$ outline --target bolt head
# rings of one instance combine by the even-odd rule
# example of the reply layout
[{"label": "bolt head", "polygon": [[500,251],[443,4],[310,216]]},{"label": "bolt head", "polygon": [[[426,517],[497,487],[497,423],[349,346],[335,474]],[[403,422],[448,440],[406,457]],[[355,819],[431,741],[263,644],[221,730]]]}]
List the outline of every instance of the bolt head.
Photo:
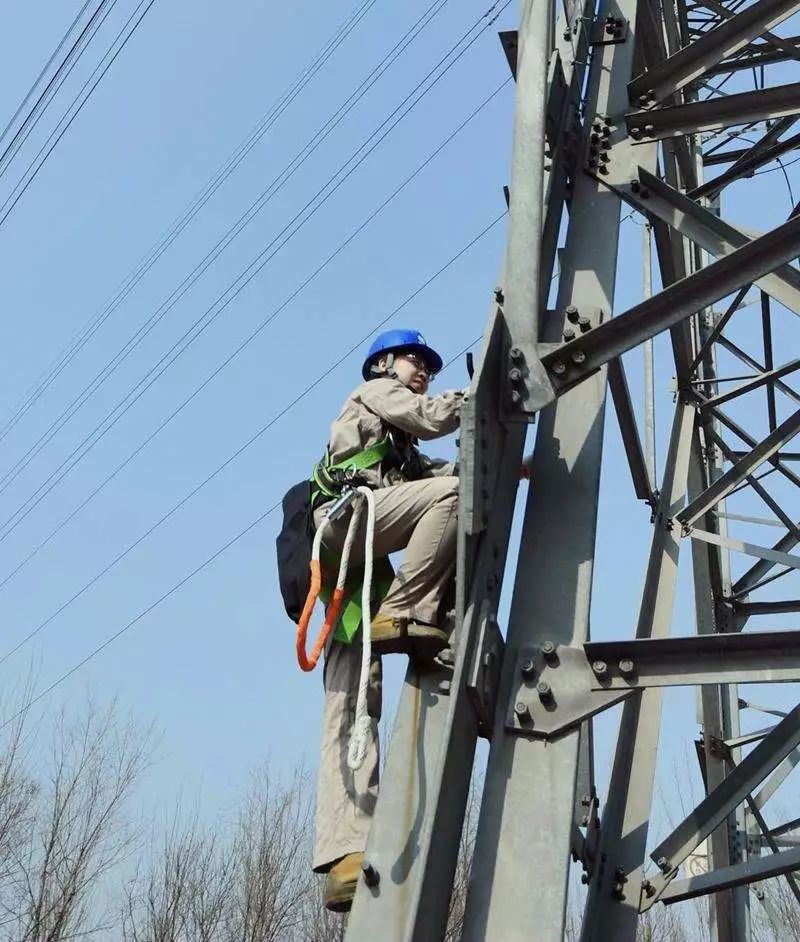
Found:
[{"label": "bolt head", "polygon": [[518,368],[514,367],[509,370],[508,375],[509,380],[514,383],[520,382],[523,378],[521,370]]},{"label": "bolt head", "polygon": [[533,659],[529,658],[526,658],[521,661],[520,668],[522,675],[527,678],[532,676],[535,672],[535,667]]},{"label": "bolt head", "polygon": [[549,656],[553,655],[556,651],[556,647],[551,641],[547,640],[542,643],[541,648],[542,652],[545,656]]},{"label": "bolt head", "polygon": [[498,304],[502,304],[504,300],[504,293],[500,287],[496,287],[494,290],[494,295],[495,299]]},{"label": "bolt head", "polygon": [[568,320],[574,323],[578,321],[579,313],[578,308],[574,305],[568,305],[565,309],[565,313]]},{"label": "bolt head", "polygon": [[512,360],[516,361],[520,361],[524,358],[522,350],[519,347],[513,346],[510,351],[510,356]]},{"label": "bolt head", "polygon": [[522,722],[524,722],[530,719],[530,713],[527,705],[523,701],[518,701],[515,705],[514,711],[518,719]]},{"label": "bolt head", "polygon": [[569,29],[565,29],[563,33],[563,39],[568,42],[571,38],[571,30]]},{"label": "bolt head", "polygon": [[510,399],[513,405],[518,405],[522,400],[522,396],[518,390],[515,389],[510,391]]},{"label": "bolt head", "polygon": [[563,375],[566,371],[566,367],[564,363],[560,361],[557,361],[553,363],[551,370],[554,374],[558,376]]},{"label": "bolt head", "polygon": [[635,668],[634,662],[630,659],[624,659],[620,661],[618,666],[620,673],[624,678],[633,675]]},{"label": "bolt head", "polygon": [[592,669],[596,676],[600,677],[604,677],[608,672],[608,667],[606,662],[601,660],[597,660],[592,663]]},{"label": "bolt head", "polygon": [[635,126],[630,128],[629,132],[630,138],[637,139],[641,137],[642,131],[640,127]]},{"label": "bolt head", "polygon": [[565,328],[563,332],[563,337],[565,341],[569,341],[575,338],[576,335],[574,329],[570,328]]},{"label": "bolt head", "polygon": [[581,875],[581,882],[584,886],[588,884],[590,879],[588,874],[584,871]]},{"label": "bolt head", "polygon": [[362,873],[366,884],[371,887],[374,887],[378,885],[380,881],[380,875],[376,868],[369,862],[365,860],[362,864]]},{"label": "bolt head", "polygon": [[662,871],[667,872],[670,870],[670,866],[669,862],[666,857],[662,857],[657,860],[657,865]]},{"label": "bolt head", "polygon": [[582,364],[586,361],[586,356],[584,352],[579,350],[577,350],[572,353],[571,358],[574,363],[578,365]]},{"label": "bolt head", "polygon": [[537,692],[540,698],[544,703],[552,699],[552,691],[548,681],[540,681],[537,685]]}]

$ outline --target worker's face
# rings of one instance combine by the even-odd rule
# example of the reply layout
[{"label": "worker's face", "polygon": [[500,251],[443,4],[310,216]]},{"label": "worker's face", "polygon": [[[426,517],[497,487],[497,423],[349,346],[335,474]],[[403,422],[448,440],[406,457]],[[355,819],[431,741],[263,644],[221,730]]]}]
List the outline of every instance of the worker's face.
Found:
[{"label": "worker's face", "polygon": [[407,387],[418,394],[424,394],[427,390],[431,379],[430,369],[425,361],[419,355],[412,353],[406,354],[395,354],[393,367],[399,380]]}]

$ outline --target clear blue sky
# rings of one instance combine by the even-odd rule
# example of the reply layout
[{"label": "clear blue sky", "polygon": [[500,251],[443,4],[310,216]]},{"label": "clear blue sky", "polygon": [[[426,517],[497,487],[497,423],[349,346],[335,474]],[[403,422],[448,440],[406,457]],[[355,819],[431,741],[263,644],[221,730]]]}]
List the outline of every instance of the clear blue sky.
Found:
[{"label": "clear blue sky", "polygon": [[[233,6],[158,0],[0,232],[3,299],[0,410],[4,415],[108,297],[352,9],[306,0],[289,5],[242,2]],[[12,648],[443,265],[503,210],[502,185],[507,182],[514,89],[508,84],[386,210],[92,502],[0,592],[3,650]],[[322,678],[300,674],[293,657],[293,627],[282,611],[274,569],[274,542],[280,518],[275,514],[65,683],[44,704],[46,711],[78,698],[88,685],[103,699],[118,695],[142,721],[154,720],[163,732],[161,760],[147,783],[146,800],[162,804],[201,786],[208,809],[223,806],[237,794],[248,770],[269,754],[282,771],[299,761],[316,762]],[[513,3],[329,201],[55,490],[0,545],[0,580],[122,460],[422,162],[509,74],[495,31],[516,25]],[[359,376],[359,355],[352,356],[117,567],[0,668],[0,683],[7,686],[34,662],[44,688],[126,623],[264,510],[308,470],[325,445],[330,419]],[[6,472],[150,315],[428,6],[378,0],[358,28],[0,448],[0,471]],[[486,9],[489,0],[449,0],[416,41],[137,349],[0,497],[2,520],[6,520],[275,235]],[[609,409],[592,626],[596,638],[627,636],[633,631],[650,533],[649,512],[634,500],[613,416]],[[419,327],[447,359],[481,335],[504,245],[502,222],[389,323]],[[49,3],[6,7],[0,13],[0,117],[10,117],[79,6]],[[729,191],[729,217],[752,227],[774,225],[789,212],[784,180],[774,172]],[[640,299],[641,227],[631,218],[623,224],[617,311]],[[667,757],[695,733],[691,693],[670,693]],[[669,350],[659,341],[657,387],[661,458],[671,416]],[[64,92],[75,91],[134,5],[124,0]],[[682,579],[677,632],[692,633],[693,617],[688,580]],[[34,152],[30,143],[0,182],[3,200]],[[633,393],[640,402],[640,352],[628,357]],[[441,385],[465,385],[464,367],[458,362],[441,379]],[[42,124],[46,134],[72,96],[63,94]],[[778,337],[789,344],[789,315],[783,314]],[[389,668],[389,688],[397,689],[400,664]],[[601,723],[600,751],[611,743]],[[789,168],[798,198],[800,177]]]}]

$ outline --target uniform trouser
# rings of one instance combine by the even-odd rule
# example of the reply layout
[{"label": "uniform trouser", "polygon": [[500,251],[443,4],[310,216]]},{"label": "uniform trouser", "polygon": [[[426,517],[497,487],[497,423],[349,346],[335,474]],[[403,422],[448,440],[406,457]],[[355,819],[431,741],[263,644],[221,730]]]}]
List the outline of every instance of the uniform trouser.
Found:
[{"label": "uniform trouser", "polygon": [[[317,800],[314,869],[323,873],[343,855],[364,850],[377,796],[379,755],[378,722],[380,711],[380,659],[373,658],[369,703],[373,732],[362,768],[353,773],[347,766],[349,739],[354,720],[360,672],[361,646],[357,638],[351,645],[333,641],[326,657],[324,673],[325,702]],[[457,479],[447,475],[375,490],[375,533],[373,554],[377,558],[406,547],[406,552],[381,607],[382,613],[435,625],[440,603],[455,570]],[[323,542],[334,551],[341,550],[349,517],[345,516],[331,525]],[[351,559],[357,564],[363,557],[363,530],[358,534]]]}]

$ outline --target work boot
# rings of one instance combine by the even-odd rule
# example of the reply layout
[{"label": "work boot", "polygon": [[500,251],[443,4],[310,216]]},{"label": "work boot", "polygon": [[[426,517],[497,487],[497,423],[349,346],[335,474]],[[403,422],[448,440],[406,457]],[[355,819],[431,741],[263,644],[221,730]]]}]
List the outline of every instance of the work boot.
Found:
[{"label": "work boot", "polygon": [[364,852],[357,852],[346,855],[334,864],[327,875],[324,898],[325,907],[332,912],[349,912],[353,900],[361,870],[364,857]]},{"label": "work boot", "polygon": [[377,654],[396,653],[405,653],[414,658],[424,661],[431,661],[444,648],[448,645],[448,634],[438,627],[406,619],[383,614],[379,612],[373,619],[371,625],[371,640],[373,652]]}]

